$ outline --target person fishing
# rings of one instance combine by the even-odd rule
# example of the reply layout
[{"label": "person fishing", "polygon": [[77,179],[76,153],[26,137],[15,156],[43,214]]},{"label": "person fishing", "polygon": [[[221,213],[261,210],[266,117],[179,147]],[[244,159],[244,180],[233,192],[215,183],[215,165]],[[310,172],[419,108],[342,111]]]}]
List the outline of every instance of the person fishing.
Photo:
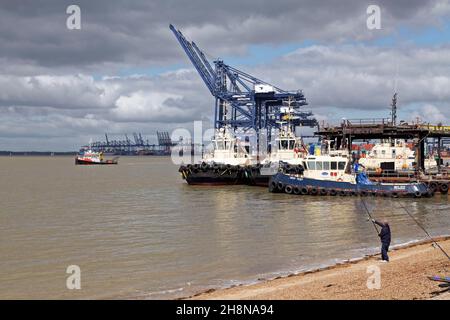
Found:
[{"label": "person fishing", "polygon": [[371,221],[381,227],[381,229],[379,233],[379,235],[381,242],[381,251],[382,261],[385,262],[389,262],[388,252],[391,241],[391,232],[389,224],[387,220],[384,220],[380,222],[374,219]]}]

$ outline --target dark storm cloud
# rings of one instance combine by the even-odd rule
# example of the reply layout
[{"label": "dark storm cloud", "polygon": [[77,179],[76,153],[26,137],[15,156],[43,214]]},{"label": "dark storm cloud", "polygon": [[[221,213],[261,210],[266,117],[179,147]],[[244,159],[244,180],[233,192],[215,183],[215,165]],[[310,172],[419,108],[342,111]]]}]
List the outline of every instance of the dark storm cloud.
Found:
[{"label": "dark storm cloud", "polygon": [[[366,8],[372,1],[351,0],[347,1],[206,1],[152,1],[144,0],[124,1],[50,0],[46,1],[0,0],[0,143],[0,149],[19,145],[21,149],[75,149],[93,137],[102,136],[104,132],[117,133],[140,131],[149,136],[157,130],[170,130],[178,126],[186,127],[194,120],[211,121],[214,100],[191,65],[168,27],[169,23],[175,24],[189,38],[214,57],[245,55],[253,45],[283,45],[287,43],[300,44],[308,39],[318,44],[303,48],[260,66],[242,66],[243,70],[286,89],[303,89],[318,119],[329,119],[337,115],[337,109],[347,112],[371,110],[387,105],[392,92],[395,63],[400,66],[399,82],[401,110],[408,110],[408,116],[413,117],[420,115],[430,120],[449,119],[450,81],[448,68],[450,53],[447,47],[425,48],[382,48],[364,45],[361,41],[394,34],[398,26],[419,27],[434,25],[450,14],[449,0],[408,1],[377,1],[382,11],[382,30],[368,31],[366,27]],[[81,7],[82,30],[66,29],[66,7],[74,3]],[[123,74],[143,73],[150,68],[174,69],[174,65],[185,65],[189,67],[152,76],[102,77]]]},{"label": "dark storm cloud", "polygon": [[[21,61],[37,67],[58,68],[73,72],[97,72],[111,74],[121,68],[151,67],[187,61],[167,26],[172,22],[185,32],[188,37],[194,39],[214,56],[244,54],[250,44],[279,44],[287,42],[301,42],[308,40],[335,42],[346,40],[361,40],[384,34],[401,22],[412,21],[416,24],[431,23],[430,14],[439,15],[438,1],[378,1],[383,13],[383,30],[377,33],[370,32],[365,28],[366,10],[371,1],[238,1],[178,1],[172,0],[150,1],[146,0],[120,1],[55,0],[37,1],[28,0],[10,1],[3,0],[0,9],[0,57],[15,61]],[[66,30],[66,7],[74,3],[81,7],[82,30]],[[428,13],[426,22],[421,16]]]}]

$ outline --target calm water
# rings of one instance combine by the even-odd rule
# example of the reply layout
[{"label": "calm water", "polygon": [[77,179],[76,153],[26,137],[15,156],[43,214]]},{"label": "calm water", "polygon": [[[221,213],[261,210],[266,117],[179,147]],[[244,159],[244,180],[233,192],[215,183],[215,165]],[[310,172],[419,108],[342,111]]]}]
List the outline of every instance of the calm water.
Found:
[{"label": "calm water", "polygon": [[[30,157],[1,157],[0,162],[0,259],[0,299],[19,298],[170,298],[188,295],[209,288],[244,283],[309,269],[377,251],[378,239],[358,198],[300,197],[268,193],[267,188],[249,187],[193,187],[184,183],[169,158],[145,157],[121,157],[118,166],[75,166],[71,157],[34,158]],[[433,199],[411,200],[365,199],[376,218],[390,219],[395,245],[423,238],[424,234],[402,210],[397,208],[398,204],[406,204],[432,235],[450,234],[450,207],[447,196],[439,195]],[[81,290],[66,290],[66,267],[77,264],[81,269]]]}]

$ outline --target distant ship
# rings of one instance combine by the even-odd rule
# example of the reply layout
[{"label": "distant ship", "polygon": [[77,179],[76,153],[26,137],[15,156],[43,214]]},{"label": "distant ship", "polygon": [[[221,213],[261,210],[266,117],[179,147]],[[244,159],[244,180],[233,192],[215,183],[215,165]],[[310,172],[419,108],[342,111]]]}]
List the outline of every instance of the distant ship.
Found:
[{"label": "distant ship", "polygon": [[75,160],[75,164],[78,165],[107,165],[118,164],[118,157],[116,157],[112,159],[107,159],[109,160],[104,159],[104,154],[101,152],[95,152],[90,149],[82,149],[76,157]]}]

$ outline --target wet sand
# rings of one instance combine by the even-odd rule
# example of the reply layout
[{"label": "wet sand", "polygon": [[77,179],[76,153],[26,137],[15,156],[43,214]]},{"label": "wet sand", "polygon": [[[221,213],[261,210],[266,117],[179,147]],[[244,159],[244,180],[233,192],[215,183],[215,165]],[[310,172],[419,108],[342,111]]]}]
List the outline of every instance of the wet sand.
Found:
[{"label": "wet sand", "polygon": [[[225,299],[278,300],[331,299],[399,299],[403,300],[420,299],[450,299],[449,291],[443,294],[436,293],[446,289],[439,287],[439,282],[429,280],[427,276],[450,276],[450,261],[439,249],[434,247],[430,241],[425,241],[418,243],[398,248],[390,252],[390,263],[381,262],[379,256],[369,256],[362,259],[341,264],[322,269],[267,281],[253,285],[236,287],[203,293],[189,298],[194,299]],[[368,279],[373,273],[367,273],[369,266],[379,266],[381,273],[381,288],[369,290],[367,286]],[[448,254],[450,251],[450,237],[436,239],[441,246]]]}]

